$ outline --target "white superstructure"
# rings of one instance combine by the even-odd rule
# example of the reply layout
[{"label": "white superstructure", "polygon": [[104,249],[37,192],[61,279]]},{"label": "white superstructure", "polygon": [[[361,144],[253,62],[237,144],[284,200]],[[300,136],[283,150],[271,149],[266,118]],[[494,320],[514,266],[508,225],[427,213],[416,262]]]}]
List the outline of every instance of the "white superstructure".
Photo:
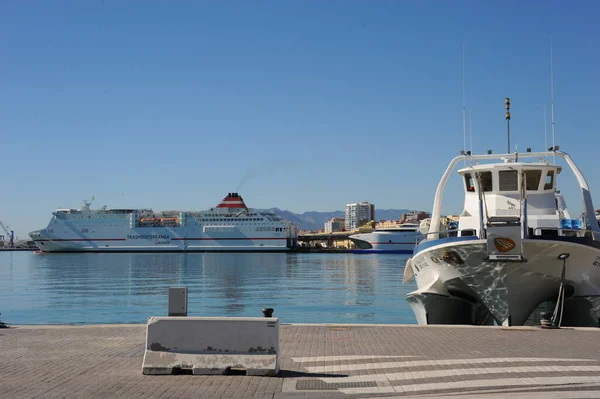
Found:
[{"label": "white superstructure", "polygon": [[412,253],[416,243],[417,237],[422,234],[418,231],[419,225],[411,223],[405,223],[398,226],[399,227],[379,229],[369,233],[360,233],[349,236],[358,249],[352,252],[363,253]]},{"label": "white superstructure", "polygon": [[85,202],[82,209],[57,209],[46,228],[30,233],[30,237],[43,252],[90,252],[183,251],[285,251],[297,245],[298,230],[296,226],[284,220],[273,212],[255,210],[247,207],[239,193],[229,193],[218,206],[205,211],[195,212],[171,211],[155,212],[150,209],[90,209],[90,202]]}]

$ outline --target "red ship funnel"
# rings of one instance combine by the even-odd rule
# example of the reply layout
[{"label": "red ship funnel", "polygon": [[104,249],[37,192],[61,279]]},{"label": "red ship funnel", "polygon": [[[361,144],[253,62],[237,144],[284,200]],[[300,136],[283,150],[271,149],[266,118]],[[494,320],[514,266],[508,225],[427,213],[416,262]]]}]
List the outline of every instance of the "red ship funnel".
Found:
[{"label": "red ship funnel", "polygon": [[221,202],[217,207],[218,208],[231,208],[244,209],[248,209],[244,202],[242,197],[237,193],[228,193],[228,194]]}]

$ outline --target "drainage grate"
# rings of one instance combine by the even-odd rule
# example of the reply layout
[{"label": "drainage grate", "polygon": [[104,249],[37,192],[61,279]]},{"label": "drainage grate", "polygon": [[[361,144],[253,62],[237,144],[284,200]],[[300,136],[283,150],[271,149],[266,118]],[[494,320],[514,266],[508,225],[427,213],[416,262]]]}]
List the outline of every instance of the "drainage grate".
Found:
[{"label": "drainage grate", "polygon": [[329,383],[319,380],[298,380],[296,386],[296,390],[335,390],[343,388],[352,388],[373,387],[377,387],[377,386],[375,381],[352,382]]},{"label": "drainage grate", "polygon": [[340,326],[328,326],[327,329],[329,331],[350,331],[351,329],[350,327]]}]

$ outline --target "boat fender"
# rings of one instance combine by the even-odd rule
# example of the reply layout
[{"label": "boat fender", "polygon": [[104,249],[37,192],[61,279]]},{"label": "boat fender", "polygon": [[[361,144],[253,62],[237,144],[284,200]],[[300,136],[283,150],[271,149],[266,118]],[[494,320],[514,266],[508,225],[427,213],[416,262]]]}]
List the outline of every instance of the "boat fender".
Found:
[{"label": "boat fender", "polygon": [[409,258],[406,262],[404,271],[403,282],[406,283],[410,282],[414,275],[414,271],[412,267],[412,258]]}]

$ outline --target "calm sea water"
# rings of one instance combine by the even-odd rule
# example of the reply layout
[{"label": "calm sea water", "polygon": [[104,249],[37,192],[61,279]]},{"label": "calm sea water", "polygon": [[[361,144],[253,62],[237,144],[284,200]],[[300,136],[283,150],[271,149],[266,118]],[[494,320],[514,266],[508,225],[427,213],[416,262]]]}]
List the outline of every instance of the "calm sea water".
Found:
[{"label": "calm sea water", "polygon": [[166,315],[168,311],[168,286],[188,286],[189,295],[188,312],[190,316],[262,316],[262,307],[272,307],[282,323],[416,323],[414,315],[404,298],[405,294],[415,289],[414,283],[406,284],[402,282],[405,262],[408,257],[403,255],[365,254],[280,254],[272,253],[250,254],[246,253],[148,254],[55,254],[39,255],[29,252],[0,252],[0,319],[10,325],[27,324],[145,323],[148,317]]}]

